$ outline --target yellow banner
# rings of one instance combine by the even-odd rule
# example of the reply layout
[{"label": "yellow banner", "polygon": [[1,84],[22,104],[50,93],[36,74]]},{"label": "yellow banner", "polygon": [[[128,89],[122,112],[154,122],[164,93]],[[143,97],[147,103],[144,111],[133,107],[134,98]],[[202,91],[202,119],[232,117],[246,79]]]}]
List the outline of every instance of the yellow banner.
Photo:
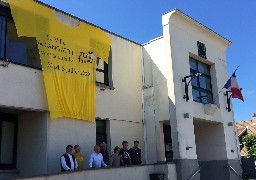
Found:
[{"label": "yellow banner", "polygon": [[84,120],[94,122],[95,118],[95,90],[96,82],[95,78],[96,72],[96,63],[98,59],[101,59],[108,63],[111,40],[102,30],[82,22],[78,26],[74,27],[66,25],[59,21],[55,14],[55,11],[39,4],[31,0],[9,0],[12,14],[17,30],[19,36],[35,37],[37,41],[40,57],[42,63],[44,79],[51,119],[62,117],[66,117]]}]

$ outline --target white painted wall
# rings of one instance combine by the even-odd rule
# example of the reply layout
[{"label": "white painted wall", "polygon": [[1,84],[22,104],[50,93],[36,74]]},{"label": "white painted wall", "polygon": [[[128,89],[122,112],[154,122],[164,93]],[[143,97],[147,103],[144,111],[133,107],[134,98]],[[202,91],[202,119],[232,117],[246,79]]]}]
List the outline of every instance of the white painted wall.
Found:
[{"label": "white painted wall", "polygon": [[[226,156],[221,158],[225,159],[228,157],[233,159],[237,158],[238,152],[231,153],[231,149],[236,151],[236,139],[234,127],[227,127],[228,122],[234,122],[233,112],[229,113],[225,109],[226,104],[225,99],[224,92],[218,94],[219,90],[223,87],[228,78],[227,74],[226,53],[226,49],[231,43],[219,35],[208,29],[189,17],[177,10],[165,14],[162,19],[163,27],[163,36],[151,41],[143,46],[144,62],[144,81],[145,91],[144,89],[145,126],[146,132],[148,137],[146,142],[155,148],[156,143],[152,137],[156,133],[154,129],[156,127],[154,119],[158,120],[162,118],[169,118],[172,129],[172,134],[174,157],[176,159],[197,159],[195,138],[194,131],[193,118],[197,118],[202,120],[223,123],[223,133],[226,135],[221,137],[225,140]],[[191,85],[189,88],[189,93],[190,99],[187,103],[183,98],[184,94],[184,84],[181,79],[190,74],[189,56],[205,63],[211,65],[211,75],[213,95],[217,109],[214,114],[206,114],[205,109],[205,105],[193,101]],[[203,42],[206,46],[207,60],[197,56],[198,52],[197,41]],[[190,118],[184,119],[184,113],[189,113]],[[189,150],[186,150],[186,147],[193,147]],[[152,136],[148,132],[152,132]],[[152,159],[158,159],[156,157]]]},{"label": "white painted wall", "polygon": [[96,133],[95,124],[84,121],[71,119],[62,118],[60,119],[52,120],[48,120],[48,128],[47,132],[48,136],[47,145],[48,149],[47,150],[47,173],[53,173],[60,172],[60,156],[66,152],[66,146],[70,144],[74,146],[74,145],[78,144],[81,148],[81,152],[82,152],[85,158],[85,167],[90,167],[88,166],[89,158],[90,154],[93,152],[93,148],[96,143]]},{"label": "white painted wall", "polygon": [[146,140],[147,151],[146,155],[148,163],[152,163],[165,160],[165,154],[163,136],[163,123],[159,121],[170,120],[169,105],[168,94],[166,74],[166,66],[164,52],[164,47],[163,38],[159,38],[148,43],[143,46],[143,59],[144,83],[143,87],[144,105],[145,132]]},{"label": "white painted wall", "polygon": [[5,107],[10,107],[14,108],[25,109],[38,110],[43,111],[48,109],[44,84],[43,81],[42,71],[31,68],[18,65],[10,63],[7,68],[0,67],[1,68],[0,75],[0,87],[1,85],[0,94],[1,92],[0,101],[0,106]]},{"label": "white painted wall", "polygon": [[[191,85],[189,88],[189,93],[190,99],[187,103],[183,98],[184,94],[184,83],[182,82],[182,78],[190,74],[189,56],[192,56],[199,60],[212,66],[211,73],[214,98],[218,93],[218,92],[223,86],[227,78],[226,49],[231,44],[229,42],[218,35],[207,29],[179,11],[175,10],[164,15],[163,20],[164,35],[166,46],[166,58],[172,60],[167,62],[167,78],[169,90],[169,97],[175,105],[175,110],[177,126],[180,158],[189,159],[197,159],[194,131],[193,118],[199,118],[216,122],[224,122],[226,116],[223,116],[226,112],[224,101],[225,97],[221,94],[217,97],[216,104],[219,108],[213,116],[205,115],[204,109],[204,105],[193,102],[192,91]],[[207,61],[197,56],[197,41],[203,42],[206,45]],[[190,119],[184,119],[184,113],[190,113]],[[189,151],[186,149],[186,145],[192,147]],[[225,132],[225,138],[231,134]],[[234,135],[231,139],[235,139]],[[231,145],[227,143],[227,147]]]},{"label": "white painted wall", "polygon": [[151,87],[143,90],[144,104],[143,102],[144,112],[144,125],[145,123],[144,129],[145,135],[144,133],[145,147],[145,157],[146,163],[153,163],[157,162],[157,156],[156,151],[157,153],[157,147],[156,130],[157,124],[155,118],[155,109],[154,100],[153,87]]},{"label": "white painted wall", "polygon": [[165,154],[165,150],[164,135],[163,129],[164,123],[162,120],[160,123],[159,121],[159,131],[156,133],[157,141],[158,139],[157,144],[157,151],[158,161],[166,161]]},{"label": "white painted wall", "polygon": [[123,141],[128,141],[129,145],[128,148],[132,148],[134,144],[134,141],[137,140],[141,143],[139,143],[139,148],[142,149],[142,159],[143,163],[145,163],[144,152],[144,128],[142,123],[136,123],[124,121],[110,120],[110,132],[111,150],[109,150],[109,153],[114,153],[114,149],[117,145],[118,146],[121,148],[123,147],[122,144]]},{"label": "white painted wall", "polygon": [[176,168],[175,164],[158,164],[154,165],[134,166],[127,167],[115,168],[94,169],[90,169],[78,172],[69,173],[65,173],[53,175],[39,177],[27,178],[22,180],[68,180],[72,179],[79,180],[98,180],[102,179],[103,180],[107,179],[112,180],[129,180],[133,179],[140,180],[148,180],[150,176],[149,175],[154,173],[158,173],[165,174],[165,179],[172,180],[177,180],[176,172]]},{"label": "white painted wall", "polygon": [[98,87],[97,86],[96,108],[96,117],[113,119],[130,121],[135,122],[142,122],[143,117],[142,110],[142,97],[141,93],[142,85],[142,73],[141,50],[141,46],[119,37],[109,34],[107,34],[111,37],[112,43],[111,45],[112,49],[112,78],[113,82],[114,90],[106,89],[103,91],[99,90],[102,88]]},{"label": "white painted wall", "polygon": [[159,38],[151,43],[150,42],[142,47],[144,47],[143,53],[144,67],[145,72],[150,71],[151,71],[151,74],[145,74],[144,81],[144,85],[145,87],[152,86],[154,95],[155,117],[157,121],[166,120],[170,119],[169,108],[168,92],[167,85],[167,78],[166,80],[167,74],[166,63],[167,59],[165,58],[163,38]]},{"label": "white painted wall", "polygon": [[19,176],[23,177],[24,176],[42,175],[47,173],[47,123],[48,113],[44,112],[25,112],[19,116],[18,121],[18,129],[17,152],[17,168],[20,172]]}]

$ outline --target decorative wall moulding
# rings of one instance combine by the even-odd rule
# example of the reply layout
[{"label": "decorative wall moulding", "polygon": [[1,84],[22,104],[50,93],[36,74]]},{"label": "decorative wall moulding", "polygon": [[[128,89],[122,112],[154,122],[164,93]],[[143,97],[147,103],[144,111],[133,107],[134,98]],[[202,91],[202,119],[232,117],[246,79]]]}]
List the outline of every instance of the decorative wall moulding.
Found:
[{"label": "decorative wall moulding", "polygon": [[213,115],[216,111],[218,108],[215,104],[205,104],[204,106],[205,114],[209,115]]}]

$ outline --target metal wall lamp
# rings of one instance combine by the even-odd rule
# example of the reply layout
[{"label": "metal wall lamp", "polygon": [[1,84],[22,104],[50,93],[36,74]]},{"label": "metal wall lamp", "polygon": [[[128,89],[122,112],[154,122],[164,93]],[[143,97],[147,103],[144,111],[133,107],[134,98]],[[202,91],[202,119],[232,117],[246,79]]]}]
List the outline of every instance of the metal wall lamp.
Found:
[{"label": "metal wall lamp", "polygon": [[[188,87],[192,80],[193,79],[196,77],[200,76],[202,73],[195,73],[195,74],[187,76],[185,76],[182,80],[183,83],[184,81],[185,85],[185,95],[183,97],[187,102],[189,99],[188,91]],[[187,78],[191,78],[190,79],[187,83]]]},{"label": "metal wall lamp", "polygon": [[[226,101],[227,105],[226,109],[228,110],[229,113],[231,110],[231,102],[232,92],[230,91],[225,91],[227,92],[223,94],[226,96]],[[242,88],[239,89],[242,90]]]},{"label": "metal wall lamp", "polygon": [[186,149],[187,150],[191,149],[192,147],[187,146]]},{"label": "metal wall lamp", "polygon": [[[231,110],[231,98],[232,92],[230,91],[225,91],[227,92],[223,94],[226,96],[226,101],[227,105],[226,109],[228,110],[229,113]],[[229,95],[229,93],[230,93],[230,94]]]}]

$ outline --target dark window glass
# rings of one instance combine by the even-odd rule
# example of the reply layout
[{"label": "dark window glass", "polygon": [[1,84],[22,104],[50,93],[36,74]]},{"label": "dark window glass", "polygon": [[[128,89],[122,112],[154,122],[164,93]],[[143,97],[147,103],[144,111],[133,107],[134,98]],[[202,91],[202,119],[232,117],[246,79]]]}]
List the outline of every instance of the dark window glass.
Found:
[{"label": "dark window glass", "polygon": [[18,38],[17,32],[14,24],[12,21],[8,20],[7,23],[6,43],[6,55],[5,59],[7,59],[12,62],[16,62],[17,63],[26,65],[27,63],[27,52],[26,45],[22,40],[21,38]]},{"label": "dark window glass", "polygon": [[208,99],[206,98],[208,98],[207,93],[203,92],[200,92],[200,96],[198,97],[201,102],[205,104],[207,104],[208,103]]},{"label": "dark window glass", "polygon": [[[193,100],[194,99],[194,101],[198,101],[198,103],[200,99],[198,97],[201,97],[200,96],[200,94],[198,90],[194,89],[192,89]],[[197,97],[197,98],[194,98],[195,97]]]},{"label": "dark window glass", "polygon": [[5,27],[6,22],[4,17],[0,16],[0,58],[3,59],[5,55],[4,56],[5,50],[4,52],[5,48],[5,34],[6,30],[5,29],[6,25]]},{"label": "dark window glass", "polygon": [[103,60],[99,59],[98,59],[97,63],[96,74],[96,82],[104,84],[105,76],[107,72],[105,72],[105,65],[106,67],[105,63],[106,64]]},{"label": "dark window glass", "polygon": [[2,129],[1,146],[1,152],[0,163],[3,164],[12,164],[13,162],[14,145],[14,141],[15,128],[15,124],[14,122],[2,121]]},{"label": "dark window glass", "polygon": [[[191,79],[191,82],[192,86],[197,86],[198,82],[198,77],[195,77]],[[193,75],[196,73],[192,72],[189,74]]]},{"label": "dark window glass", "polygon": [[9,114],[4,113],[0,113],[0,169],[14,169],[16,165],[16,157],[17,131],[17,116]]},{"label": "dark window glass", "polygon": [[213,98],[212,94],[210,94],[206,92],[201,92],[202,100],[203,103],[205,104],[212,103],[212,102],[208,100],[210,100],[214,99]]},{"label": "dark window glass", "polygon": [[209,65],[204,64],[199,62],[200,63],[196,63],[198,64],[198,69],[197,70],[201,73],[203,73],[207,75],[210,75],[210,72]]},{"label": "dark window glass", "polygon": [[207,77],[205,77],[201,75],[200,77],[199,75],[199,79],[200,87],[208,90],[211,91],[211,80]]},{"label": "dark window glass", "polygon": [[103,84],[107,86],[111,85],[109,83],[109,65],[111,64],[112,60],[112,50],[110,49],[109,55],[108,64],[103,61],[104,60],[99,59],[97,60],[96,77],[96,82],[99,83]]},{"label": "dark window glass", "polygon": [[197,65],[195,60],[191,59],[190,60],[190,68],[196,70],[197,69]]},{"label": "dark window glass", "polygon": [[213,103],[213,99],[211,81],[210,70],[210,66],[201,62],[198,61],[190,57],[190,60],[189,58],[191,68],[190,69],[190,74],[195,74],[199,72],[201,73],[201,75],[197,77],[193,78],[191,83],[192,85],[192,90],[193,100],[197,102],[204,103],[204,104]]},{"label": "dark window glass", "polygon": [[18,37],[17,32],[17,30],[13,21],[10,14],[9,10],[6,10],[6,7],[4,7],[0,6],[0,59],[3,60],[7,60],[13,63],[24,65],[41,69],[41,63],[39,55],[38,47],[37,46],[36,40],[35,38],[23,37]]}]

